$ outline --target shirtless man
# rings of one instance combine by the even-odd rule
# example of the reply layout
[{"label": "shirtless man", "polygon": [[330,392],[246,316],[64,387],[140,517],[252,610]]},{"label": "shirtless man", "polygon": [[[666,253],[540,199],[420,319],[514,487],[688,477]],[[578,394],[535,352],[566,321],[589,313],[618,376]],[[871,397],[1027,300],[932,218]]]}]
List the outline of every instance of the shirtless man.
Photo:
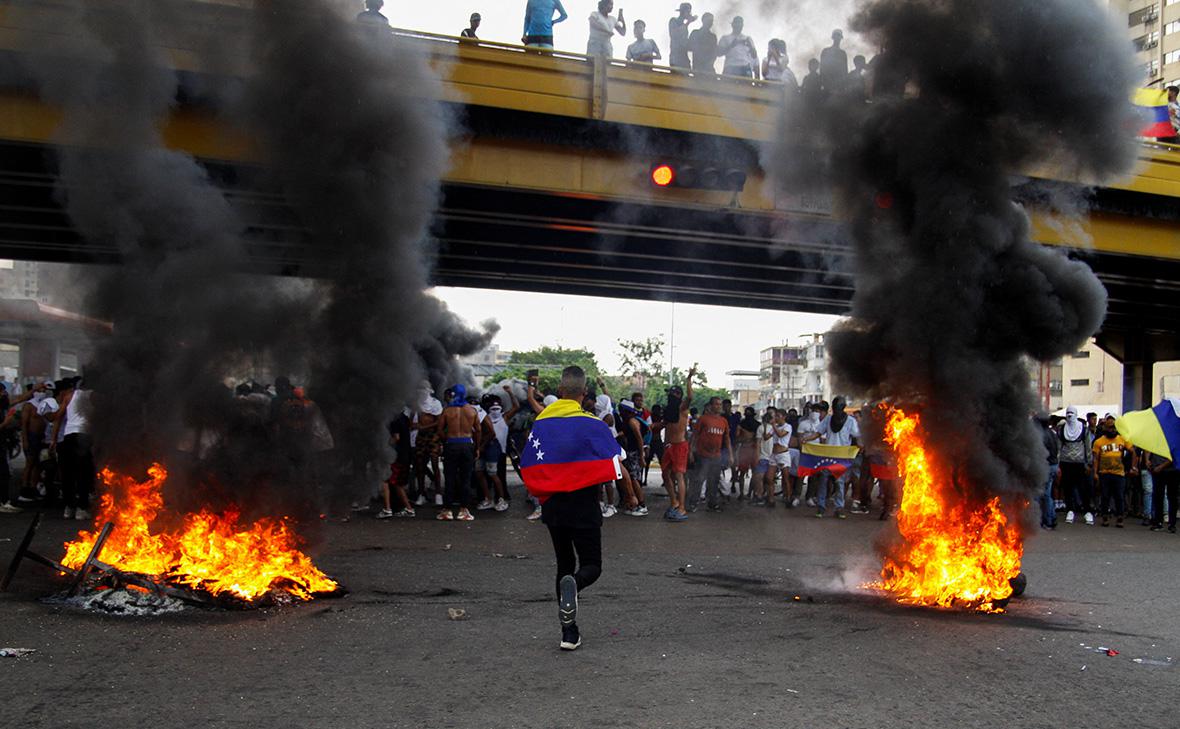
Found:
[{"label": "shirtless man", "polygon": [[689,420],[689,409],[692,399],[692,381],[696,372],[695,367],[688,372],[685,392],[678,387],[671,388],[665,413],[665,425],[664,429],[665,447],[662,459],[665,487],[668,493],[671,505],[664,515],[666,520],[680,522],[687,520],[686,501],[687,491],[686,476],[689,446],[686,431]]},{"label": "shirtless man", "polygon": [[440,488],[439,467],[439,459],[442,451],[438,428],[438,424],[442,411],[442,403],[432,395],[429,383],[424,381],[418,406],[411,424],[411,430],[416,432],[414,446],[414,467],[417,483],[417,494],[416,505],[421,506],[426,504],[426,480],[429,473],[432,486],[432,493],[437,506],[443,506],[443,495]]},{"label": "shirtless man", "polygon": [[473,521],[474,517],[467,506],[470,501],[470,487],[475,461],[475,454],[479,451],[481,431],[478,414],[475,408],[466,402],[466,387],[460,383],[453,388],[454,396],[438,419],[437,431],[444,440],[443,457],[446,504],[437,516],[437,520],[452,520]]}]

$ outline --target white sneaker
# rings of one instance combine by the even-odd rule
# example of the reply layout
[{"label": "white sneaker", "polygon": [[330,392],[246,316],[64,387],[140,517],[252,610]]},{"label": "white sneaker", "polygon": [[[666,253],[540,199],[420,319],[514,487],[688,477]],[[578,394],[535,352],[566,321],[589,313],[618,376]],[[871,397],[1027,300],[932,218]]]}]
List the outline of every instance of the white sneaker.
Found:
[{"label": "white sneaker", "polygon": [[806,504],[807,502],[807,506],[812,507],[817,507],[817,503],[815,499],[816,498],[808,498]]},{"label": "white sneaker", "polygon": [[648,516],[649,512],[648,508],[644,505],[639,505],[634,511],[636,512],[635,516]]},{"label": "white sneaker", "polygon": [[467,508],[461,508],[459,512],[455,518],[461,521],[474,521],[475,517],[470,512]]},{"label": "white sneaker", "polygon": [[792,502],[791,502],[793,507],[799,507],[800,505],[800,499],[796,498],[794,498]]},{"label": "white sneaker", "polygon": [[393,514],[394,517],[399,518],[411,518],[416,517],[416,513],[412,508],[407,508],[399,511]]},{"label": "white sneaker", "polygon": [[24,510],[8,501],[4,503],[0,503],[0,513],[20,513]]},{"label": "white sneaker", "polygon": [[527,516],[526,519],[531,521],[535,521],[540,519],[542,515],[542,509],[538,506],[534,511]]},{"label": "white sneaker", "polygon": [[1075,512],[1071,511],[1068,511],[1065,519],[1066,523],[1073,524],[1075,521]]},{"label": "white sneaker", "polygon": [[63,518],[66,519],[71,520],[75,518],[75,509],[72,507],[65,507],[63,514]]},{"label": "white sneaker", "polygon": [[610,518],[617,514],[617,508],[612,505],[607,505],[603,510],[602,514],[604,518]]},{"label": "white sneaker", "polygon": [[74,519],[81,521],[86,521],[91,519],[91,514],[87,510],[83,509],[77,509]]},{"label": "white sneaker", "polygon": [[443,506],[443,495],[440,493],[436,493],[434,498],[434,502],[436,506]]},{"label": "white sneaker", "polygon": [[484,499],[477,505],[476,510],[483,511],[490,510],[494,508],[494,504],[490,500]]},{"label": "white sneaker", "polygon": [[424,494],[419,494],[418,498],[415,500],[414,505],[417,506],[423,506],[427,505],[427,500]]},{"label": "white sneaker", "polygon": [[502,512],[507,511],[510,507],[509,503],[505,499],[501,498],[495,502],[494,510],[498,512]]},{"label": "white sneaker", "polygon": [[392,518],[394,514],[391,509],[381,509],[375,516],[376,519],[385,519]]},{"label": "white sneaker", "polygon": [[1092,513],[1088,512],[1084,514],[1085,523],[1088,525],[1094,525],[1094,517]]}]

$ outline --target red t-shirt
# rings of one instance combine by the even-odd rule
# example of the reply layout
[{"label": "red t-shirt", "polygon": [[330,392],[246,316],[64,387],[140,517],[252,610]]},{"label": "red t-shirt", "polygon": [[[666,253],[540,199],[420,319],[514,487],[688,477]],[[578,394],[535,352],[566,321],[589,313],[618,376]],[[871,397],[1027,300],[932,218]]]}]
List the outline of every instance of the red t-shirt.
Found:
[{"label": "red t-shirt", "polygon": [[722,416],[706,414],[700,417],[697,425],[698,433],[696,440],[696,454],[705,457],[717,457],[721,455],[722,446],[729,433],[729,425],[726,419]]}]

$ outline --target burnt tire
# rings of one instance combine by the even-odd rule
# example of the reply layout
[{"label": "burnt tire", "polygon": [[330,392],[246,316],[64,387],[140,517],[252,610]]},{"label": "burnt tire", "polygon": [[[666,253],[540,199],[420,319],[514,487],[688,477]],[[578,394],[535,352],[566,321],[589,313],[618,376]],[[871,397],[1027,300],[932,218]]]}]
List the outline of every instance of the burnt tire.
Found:
[{"label": "burnt tire", "polygon": [[1016,598],[1021,597],[1024,593],[1027,587],[1027,576],[1022,572],[1015,577],[1010,579],[1009,583],[1013,590],[1011,597]]}]

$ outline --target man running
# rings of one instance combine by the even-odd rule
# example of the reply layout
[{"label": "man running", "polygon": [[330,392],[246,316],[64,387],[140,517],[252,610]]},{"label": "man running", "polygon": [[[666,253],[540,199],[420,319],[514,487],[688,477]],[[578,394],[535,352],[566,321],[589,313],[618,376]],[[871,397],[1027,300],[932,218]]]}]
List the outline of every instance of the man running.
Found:
[{"label": "man running", "polygon": [[522,473],[526,487],[542,504],[542,519],[550,533],[557,565],[556,582],[562,638],[559,645],[562,650],[574,651],[582,644],[577,622],[578,595],[596,581],[602,573],[601,529],[604,518],[599,503],[599,486],[620,476],[619,449],[610,428],[595,416],[583,410],[586,388],[586,374],[580,367],[572,366],[563,369],[558,399],[539,413],[522,455]]},{"label": "man running", "polygon": [[681,522],[688,518],[686,501],[687,491],[686,476],[688,461],[688,449],[687,428],[689,421],[689,409],[692,398],[692,381],[696,372],[695,368],[689,370],[685,390],[675,386],[668,390],[668,402],[664,412],[665,416],[664,437],[665,441],[664,452],[661,462],[664,473],[664,483],[670,499],[670,505],[664,516],[666,520]]},{"label": "man running", "polygon": [[458,383],[452,390],[453,397],[439,419],[437,429],[444,441],[443,452],[444,476],[446,504],[437,516],[437,520],[452,520],[473,521],[474,517],[467,508],[471,500],[470,489],[476,454],[479,450],[481,433],[478,412],[466,400],[466,387]]}]

